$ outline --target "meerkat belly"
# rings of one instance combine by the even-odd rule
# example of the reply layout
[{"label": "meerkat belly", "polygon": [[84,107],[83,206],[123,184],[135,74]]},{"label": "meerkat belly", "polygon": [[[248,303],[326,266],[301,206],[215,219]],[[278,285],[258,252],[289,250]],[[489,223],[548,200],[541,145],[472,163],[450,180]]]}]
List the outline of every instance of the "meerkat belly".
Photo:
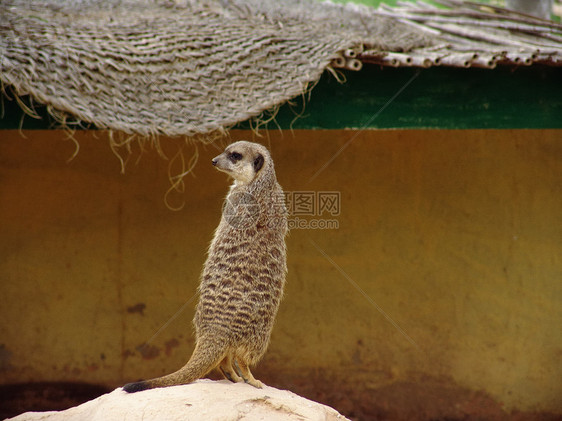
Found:
[{"label": "meerkat belly", "polygon": [[200,300],[197,308],[195,324],[198,334],[220,332],[227,335],[232,340],[238,341],[243,339],[258,340],[258,336],[268,339],[282,295],[284,281],[285,261],[284,250],[280,250],[271,243],[267,244],[255,236],[252,240],[237,245],[235,250],[211,249],[202,277],[200,289]]}]

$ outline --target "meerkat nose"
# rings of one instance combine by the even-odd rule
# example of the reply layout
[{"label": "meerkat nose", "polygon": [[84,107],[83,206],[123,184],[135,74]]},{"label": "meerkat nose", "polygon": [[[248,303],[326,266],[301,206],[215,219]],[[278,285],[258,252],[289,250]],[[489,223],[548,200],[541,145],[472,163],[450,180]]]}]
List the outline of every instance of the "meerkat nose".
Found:
[{"label": "meerkat nose", "polygon": [[218,161],[217,162],[217,158],[213,158],[215,159],[212,159],[212,165],[215,166],[216,166]]}]

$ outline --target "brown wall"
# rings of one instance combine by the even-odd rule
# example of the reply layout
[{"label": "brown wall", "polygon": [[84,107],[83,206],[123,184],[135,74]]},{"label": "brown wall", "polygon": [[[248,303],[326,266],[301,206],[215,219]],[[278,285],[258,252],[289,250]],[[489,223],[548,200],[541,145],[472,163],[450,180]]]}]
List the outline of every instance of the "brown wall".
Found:
[{"label": "brown wall", "polygon": [[[330,385],[363,397],[363,391],[382,398],[397,385],[409,385],[412,394],[452,389],[481,394],[505,410],[562,412],[562,143],[561,131],[316,131],[274,132],[258,140],[272,148],[279,181],[288,192],[340,192],[340,215],[304,216],[300,220],[334,219],[338,229],[294,229],[288,238],[289,256],[288,284],[268,354],[253,373],[267,383],[300,391],[329,391]],[[105,132],[77,132],[80,152],[67,164],[75,148],[62,131],[27,131],[23,139],[17,131],[1,131],[0,138],[0,382],[77,381],[117,386],[127,381],[159,375],[177,369],[186,361],[193,347],[191,324],[195,300],[184,305],[195,292],[207,245],[218,222],[228,183],[225,175],[214,170],[209,161],[221,148],[210,145],[198,148],[199,160],[192,174],[185,177],[185,193],[167,196],[173,206],[185,201],[182,211],[170,211],[163,199],[169,186],[168,163],[149,147],[141,156],[135,143],[124,174],[120,173],[120,161],[111,153]],[[164,152],[171,157],[180,143],[161,138]],[[232,139],[253,138],[250,132],[232,131]],[[344,145],[348,146],[317,176],[310,180]],[[184,148],[187,161],[194,148]],[[172,171],[179,172],[178,159]]]}]

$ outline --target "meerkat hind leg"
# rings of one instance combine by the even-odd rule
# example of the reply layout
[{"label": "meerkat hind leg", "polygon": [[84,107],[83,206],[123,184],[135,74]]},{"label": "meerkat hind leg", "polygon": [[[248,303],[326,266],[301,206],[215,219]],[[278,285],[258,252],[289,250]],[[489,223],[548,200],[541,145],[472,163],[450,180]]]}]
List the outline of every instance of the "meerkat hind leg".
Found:
[{"label": "meerkat hind leg", "polygon": [[233,361],[236,370],[245,383],[247,383],[257,388],[263,388],[263,383],[260,381],[254,378],[246,362],[240,358],[238,358]]},{"label": "meerkat hind leg", "polygon": [[245,380],[241,377],[240,377],[232,365],[233,358],[231,354],[227,354],[224,358],[219,365],[221,371],[225,378],[226,378],[232,382],[241,382]]}]

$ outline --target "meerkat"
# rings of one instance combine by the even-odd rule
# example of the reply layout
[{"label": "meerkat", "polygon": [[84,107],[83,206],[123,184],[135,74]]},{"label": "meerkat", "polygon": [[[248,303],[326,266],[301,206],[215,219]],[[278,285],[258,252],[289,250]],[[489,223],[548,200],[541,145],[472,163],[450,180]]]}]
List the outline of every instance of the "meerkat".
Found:
[{"label": "meerkat", "polygon": [[220,222],[215,232],[201,276],[198,301],[194,319],[196,345],[189,361],[179,370],[166,376],[125,385],[124,390],[130,393],[153,388],[191,383],[218,367],[226,379],[235,382],[245,382],[260,389],[264,385],[253,377],[249,367],[258,362],[266,351],[283,292],[287,270],[285,237],[288,231],[287,222],[287,212],[282,188],[277,181],[273,161],[267,149],[262,145],[245,141],[239,141],[228,146],[223,153],[213,159],[212,164],[219,170],[228,174],[234,180],[228,193]]}]

